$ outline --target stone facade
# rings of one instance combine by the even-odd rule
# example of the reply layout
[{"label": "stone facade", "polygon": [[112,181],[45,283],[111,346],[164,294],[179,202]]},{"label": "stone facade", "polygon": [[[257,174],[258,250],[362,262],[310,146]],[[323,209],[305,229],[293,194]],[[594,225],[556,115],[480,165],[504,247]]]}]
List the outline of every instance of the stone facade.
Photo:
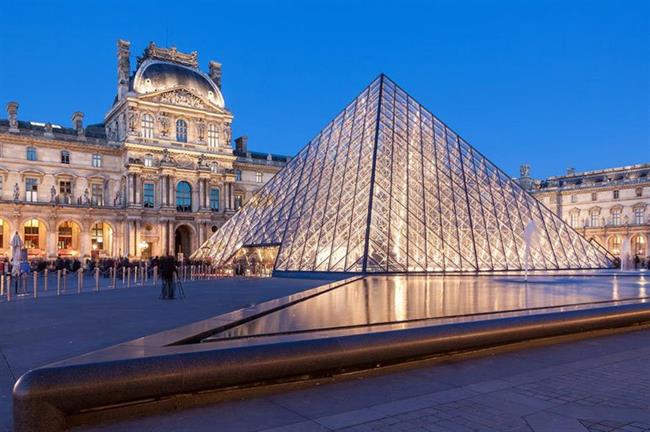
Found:
[{"label": "stone facade", "polygon": [[650,237],[650,163],[585,172],[577,172],[570,168],[565,175],[551,177],[541,180],[530,177],[529,167],[525,165],[521,167],[519,181],[521,185],[532,192],[540,201],[587,238],[595,240],[610,251],[614,256],[619,256],[624,243],[629,242],[631,257],[637,255],[642,260],[650,259],[648,245]]},{"label": "stone facade", "polygon": [[0,121],[0,254],[8,255],[10,239],[16,231],[27,244],[30,255],[51,258],[58,256],[127,256],[134,259],[169,253],[183,253],[186,257],[197,248],[245,202],[288,161],[288,157],[248,151],[246,137],[237,138],[237,148],[232,149],[231,126],[233,115],[226,107],[221,91],[221,65],[211,60],[208,75],[199,69],[197,52],[188,54],[150,44],[138,59],[135,71],[131,69],[130,42],[119,40],[118,44],[117,97],[102,123],[84,127],[82,112],[72,114],[72,128],[52,124],[18,120],[19,105],[15,101],[7,104],[8,119]]}]

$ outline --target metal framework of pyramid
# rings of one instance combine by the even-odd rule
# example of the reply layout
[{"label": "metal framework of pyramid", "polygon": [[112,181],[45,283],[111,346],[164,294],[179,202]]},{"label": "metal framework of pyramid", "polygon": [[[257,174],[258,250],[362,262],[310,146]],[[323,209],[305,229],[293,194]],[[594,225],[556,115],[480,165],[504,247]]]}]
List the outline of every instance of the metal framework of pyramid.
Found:
[{"label": "metal framework of pyramid", "polygon": [[532,244],[529,261],[531,269],[587,269],[611,267],[612,263],[602,247],[585,239],[385,76],[381,75],[374,81],[262,188],[195,253],[194,258],[210,258],[216,266],[225,265],[242,246],[279,245],[274,271],[329,272],[466,272],[524,269],[524,228],[532,220],[537,227],[537,241]]}]

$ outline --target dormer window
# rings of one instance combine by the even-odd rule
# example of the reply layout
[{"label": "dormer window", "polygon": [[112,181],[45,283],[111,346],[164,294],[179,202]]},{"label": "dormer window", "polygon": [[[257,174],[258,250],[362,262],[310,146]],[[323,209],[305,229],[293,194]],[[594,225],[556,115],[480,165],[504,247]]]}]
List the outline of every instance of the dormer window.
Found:
[{"label": "dormer window", "polygon": [[187,142],[187,122],[184,120],[180,119],[176,121],[176,141],[183,142]]},{"label": "dormer window", "polygon": [[208,145],[210,148],[214,148],[218,147],[219,143],[219,136],[218,129],[216,124],[209,124],[208,127]]},{"label": "dormer window", "polygon": [[153,138],[154,120],[152,114],[144,114],[141,121],[141,129],[142,137],[148,139]]}]

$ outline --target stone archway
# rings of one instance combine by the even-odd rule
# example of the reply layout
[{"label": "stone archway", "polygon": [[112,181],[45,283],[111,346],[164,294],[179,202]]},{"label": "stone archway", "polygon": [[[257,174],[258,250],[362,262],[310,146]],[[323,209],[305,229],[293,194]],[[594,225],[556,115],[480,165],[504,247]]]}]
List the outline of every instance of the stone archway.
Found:
[{"label": "stone archway", "polygon": [[177,227],[174,234],[174,253],[177,258],[181,252],[184,258],[188,258],[194,250],[192,250],[193,230],[187,225],[184,224]]}]

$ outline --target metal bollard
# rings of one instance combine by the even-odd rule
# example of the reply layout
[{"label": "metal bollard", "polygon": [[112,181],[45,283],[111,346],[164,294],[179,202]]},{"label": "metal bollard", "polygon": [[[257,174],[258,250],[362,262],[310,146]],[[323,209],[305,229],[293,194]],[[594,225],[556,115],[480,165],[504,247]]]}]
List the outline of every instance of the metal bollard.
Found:
[{"label": "metal bollard", "polygon": [[8,274],[7,277],[7,301],[11,301],[12,283],[11,278],[11,274]]},{"label": "metal bollard", "polygon": [[5,276],[4,274],[0,274],[0,297],[4,296],[5,290]]},{"label": "metal bollard", "polygon": [[60,295],[61,291],[61,270],[57,270],[57,295]]},{"label": "metal bollard", "polygon": [[130,266],[127,270],[127,287],[128,289],[131,285],[131,270]]},{"label": "metal bollard", "polygon": [[116,288],[116,267],[114,267],[110,270],[112,270],[112,288]]},{"label": "metal bollard", "polygon": [[139,268],[137,265],[134,269],[134,284],[137,285],[138,281],[138,274]]},{"label": "metal bollard", "polygon": [[95,268],[95,289],[98,293],[99,289],[99,268]]},{"label": "metal bollard", "polygon": [[63,291],[66,292],[67,290],[67,269],[64,268],[63,271]]},{"label": "metal bollard", "polygon": [[81,293],[83,286],[83,270],[81,269],[80,268],[77,272],[77,277],[78,293]]},{"label": "metal bollard", "polygon": [[44,292],[47,292],[48,288],[48,280],[49,272],[47,268],[44,271]]},{"label": "metal bollard", "polygon": [[148,278],[148,263],[145,263],[144,269],[144,273],[143,277],[145,282],[147,282]]},{"label": "metal bollard", "polygon": [[37,272],[33,272],[33,295],[34,299],[38,298],[38,291],[37,293],[38,285],[38,274]]},{"label": "metal bollard", "polygon": [[158,268],[159,267],[155,266],[153,268],[153,285],[156,286],[157,282],[158,272]]},{"label": "metal bollard", "polygon": [[125,283],[126,273],[126,268],[124,267],[122,267],[122,285],[124,286],[126,282]]},{"label": "metal bollard", "polygon": [[144,287],[145,285],[146,272],[146,268],[144,267],[140,269],[141,274],[140,277],[140,281],[141,287]]}]

